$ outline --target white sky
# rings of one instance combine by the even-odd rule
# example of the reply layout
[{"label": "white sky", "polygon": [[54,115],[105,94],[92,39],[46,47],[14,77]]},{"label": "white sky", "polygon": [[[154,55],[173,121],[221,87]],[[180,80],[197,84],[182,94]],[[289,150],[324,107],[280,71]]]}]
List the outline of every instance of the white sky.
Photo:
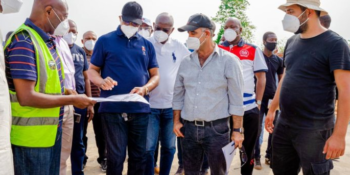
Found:
[{"label": "white sky", "polygon": [[[67,0],[69,7],[69,18],[77,22],[79,35],[76,43],[81,45],[80,39],[85,31],[92,30],[96,32],[98,36],[100,36],[116,29],[119,24],[118,16],[120,16],[123,5],[130,0]],[[144,16],[154,21],[157,15],[162,12],[170,12],[174,17],[176,28],[185,24],[190,16],[196,13],[203,13],[210,17],[215,16],[221,1],[219,0],[137,0],[143,8]],[[283,31],[281,22],[285,14],[278,9],[278,6],[286,2],[286,0],[249,0],[250,4],[246,13],[251,21],[256,27],[254,34],[254,44],[260,46],[263,34],[267,31],[274,31],[280,39],[286,40],[293,34]],[[347,11],[349,10],[350,4],[350,0],[321,0],[322,4],[321,6],[328,11],[332,18],[331,29],[338,33],[346,39],[350,41],[350,24]],[[21,25],[30,14],[33,0],[25,0],[20,13],[4,15],[0,14],[0,28],[4,37],[9,30],[14,30]],[[176,30],[171,36],[185,43],[187,37],[187,33],[180,33]]]}]

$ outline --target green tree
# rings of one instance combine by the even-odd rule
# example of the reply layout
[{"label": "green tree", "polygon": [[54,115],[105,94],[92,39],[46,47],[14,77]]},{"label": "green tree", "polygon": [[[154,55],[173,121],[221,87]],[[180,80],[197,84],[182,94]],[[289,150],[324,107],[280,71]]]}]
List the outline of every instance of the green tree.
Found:
[{"label": "green tree", "polygon": [[252,42],[253,38],[253,31],[255,28],[255,26],[251,24],[246,14],[245,13],[246,8],[250,5],[248,1],[249,0],[221,0],[221,5],[219,6],[219,10],[216,15],[212,20],[215,22],[220,23],[221,26],[219,30],[220,30],[217,36],[216,43],[219,43],[224,32],[224,25],[226,21],[229,17],[235,17],[241,20],[242,25],[243,29],[242,36],[246,41],[251,42]]}]

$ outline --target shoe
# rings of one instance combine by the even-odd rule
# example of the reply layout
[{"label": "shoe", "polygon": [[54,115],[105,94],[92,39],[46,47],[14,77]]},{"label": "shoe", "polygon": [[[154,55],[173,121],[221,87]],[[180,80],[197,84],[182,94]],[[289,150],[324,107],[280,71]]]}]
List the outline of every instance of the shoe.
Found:
[{"label": "shoe", "polygon": [[161,169],[157,166],[155,167],[154,168],[154,172],[155,174],[159,174],[160,170]]},{"label": "shoe", "polygon": [[107,159],[105,158],[102,162],[101,160],[100,167],[102,172],[105,173],[106,173],[107,167]]},{"label": "shoe", "polygon": [[184,168],[180,167],[179,167],[175,174],[176,175],[184,175]]},{"label": "shoe", "polygon": [[269,158],[265,158],[265,163],[266,165],[270,165],[270,163],[271,163]]},{"label": "shoe", "polygon": [[255,159],[255,164],[254,168],[257,170],[261,170],[262,168],[261,164],[260,159]]},{"label": "shoe", "polygon": [[205,169],[207,170],[202,170],[200,173],[200,175],[209,175],[209,169]]}]

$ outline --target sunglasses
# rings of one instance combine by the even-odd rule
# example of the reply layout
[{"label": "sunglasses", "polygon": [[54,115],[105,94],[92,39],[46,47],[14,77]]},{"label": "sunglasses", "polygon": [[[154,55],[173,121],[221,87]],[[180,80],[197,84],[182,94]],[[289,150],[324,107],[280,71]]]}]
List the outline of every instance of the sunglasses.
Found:
[{"label": "sunglasses", "polygon": [[140,25],[138,24],[133,22],[123,21],[124,24],[128,26],[138,27]]},{"label": "sunglasses", "polygon": [[167,28],[155,27],[156,32],[157,31],[161,31],[160,30],[166,33],[170,33],[168,32],[173,28]]},{"label": "sunglasses", "polygon": [[237,168],[234,168],[234,170],[240,169],[241,168],[247,163],[248,159],[246,152],[244,147],[242,146],[243,147],[239,148],[240,158],[241,162],[241,166]]}]

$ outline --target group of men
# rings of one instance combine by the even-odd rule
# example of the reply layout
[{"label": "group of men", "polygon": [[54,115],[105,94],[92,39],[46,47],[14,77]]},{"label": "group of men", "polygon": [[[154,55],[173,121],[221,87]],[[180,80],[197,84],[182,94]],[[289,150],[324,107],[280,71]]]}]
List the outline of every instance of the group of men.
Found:
[{"label": "group of men", "polygon": [[[128,175],[154,175],[159,143],[160,147],[160,175],[170,174],[177,143],[179,163],[177,174],[195,175],[204,174],[226,175],[230,167],[226,167],[226,163],[222,148],[233,141],[240,153],[242,175],[251,175],[254,167],[261,168],[259,139],[264,116],[266,114],[265,129],[272,133],[266,161],[277,175],[298,174],[301,168],[304,174],[329,174],[333,166],[331,159],[344,155],[346,133],[350,115],[350,99],[347,95],[350,91],[350,84],[347,79],[350,73],[350,52],[346,41],[337,34],[321,26],[320,17],[328,13],[320,7],[320,0],[289,0],[278,8],[286,12],[283,22],[283,29],[296,34],[288,40],[282,59],[275,55],[277,37],[272,31],[263,35],[264,51],[242,39],[243,26],[238,18],[228,18],[224,25],[224,41],[218,45],[213,41],[216,26],[206,15],[199,13],[191,16],[186,25],[178,28],[178,32],[188,32],[188,38],[185,44],[171,37],[174,30],[174,19],[171,14],[164,12],[158,15],[153,24],[143,17],[143,9],[136,1],[125,3],[119,18],[120,24],[116,30],[99,37],[92,31],[84,32],[82,42],[82,48],[75,44],[78,33],[78,25],[72,20],[68,20],[68,4],[63,0],[35,0],[30,17],[9,37],[4,46],[4,60],[1,52],[1,96],[0,174],[33,175],[51,175],[66,174],[66,162],[70,155],[73,175],[83,174],[87,159],[86,152],[87,144],[86,131],[88,122],[93,121],[99,155],[98,162],[108,175],[122,174],[125,160],[128,152]],[[109,102],[97,103],[88,97],[106,97],[124,94],[138,94],[150,102]],[[17,12],[22,4],[22,0],[0,0],[0,11],[4,13]],[[336,122],[334,116],[335,88],[338,88],[338,110]],[[278,120],[274,118],[279,106],[281,111]]]}]

